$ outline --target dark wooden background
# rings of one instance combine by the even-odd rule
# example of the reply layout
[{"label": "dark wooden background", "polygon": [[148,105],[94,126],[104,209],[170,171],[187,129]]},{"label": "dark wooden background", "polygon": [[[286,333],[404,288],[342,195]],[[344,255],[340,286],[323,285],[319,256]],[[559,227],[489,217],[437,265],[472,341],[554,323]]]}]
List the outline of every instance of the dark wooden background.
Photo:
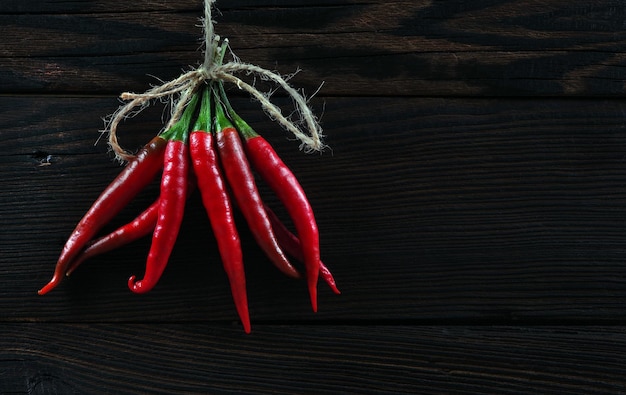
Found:
[{"label": "dark wooden background", "polygon": [[[251,124],[269,139],[300,179],[315,208],[321,232],[322,256],[335,275],[343,294],[337,297],[321,285],[319,313],[311,313],[304,283],[284,278],[262,255],[244,226],[240,227],[244,245],[253,333],[245,336],[237,320],[211,231],[197,195],[190,200],[178,243],[160,284],[149,295],[132,295],[125,283],[130,274],[142,274],[149,238],[88,262],[51,294],[41,297],[35,292],[48,281],[63,243],[92,201],[120,170],[102,141],[95,145],[102,117],[114,111],[121,91],[144,91],[159,78],[167,80],[199,63],[201,0],[11,1],[0,1],[0,365],[0,394],[140,393],[367,393],[626,394],[626,102],[623,95],[626,76],[626,5],[623,0],[478,0],[474,1],[274,0],[218,0],[217,30],[242,60],[287,73],[303,69],[292,82],[310,93],[326,82],[311,104],[321,114],[331,151],[307,156],[245,96],[232,92],[234,104]],[[119,133],[123,146],[136,150],[161,128],[163,106],[156,106],[123,125]],[[130,219],[157,195],[154,184],[124,211],[109,229]],[[289,101],[279,95],[276,100],[289,112]]]}]

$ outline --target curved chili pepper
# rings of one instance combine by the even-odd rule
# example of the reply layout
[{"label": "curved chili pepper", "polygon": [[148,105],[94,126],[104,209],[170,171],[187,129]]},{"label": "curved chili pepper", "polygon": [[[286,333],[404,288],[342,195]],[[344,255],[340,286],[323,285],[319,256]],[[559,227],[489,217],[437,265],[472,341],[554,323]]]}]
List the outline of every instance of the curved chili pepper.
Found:
[{"label": "curved chili pepper", "polygon": [[198,182],[198,187],[217,242],[224,269],[228,277],[235,306],[246,333],[251,332],[246,287],[246,281],[239,235],[236,228],[232,208],[225,181],[223,179],[214,145],[214,138],[210,129],[211,117],[211,102],[208,88],[205,92],[197,123],[189,138],[190,152],[193,166]]},{"label": "curved chili pepper", "polygon": [[317,283],[320,271],[319,233],[312,209],[305,194],[296,177],[284,163],[266,140],[259,135],[240,117],[234,111],[228,102],[221,84],[220,89],[231,119],[246,141],[245,148],[247,156],[255,169],[275,193],[285,206],[296,228],[302,247],[307,277],[307,282],[313,311],[317,311]]},{"label": "curved chili pepper", "polygon": [[70,263],[103,226],[107,223],[145,187],[151,182],[163,165],[163,156],[167,140],[161,135],[154,138],[139,151],[134,160],[129,163],[96,200],[77,225],[67,241],[57,262],[53,277],[49,283],[37,292],[41,295],[45,294],[57,286],[65,274]]},{"label": "curved chili pepper", "polygon": [[247,222],[257,243],[275,265],[284,273],[296,279],[299,275],[297,270],[291,265],[278,244],[265,210],[255,182],[253,173],[248,162],[238,133],[224,114],[218,99],[216,97],[216,114],[215,121],[217,134],[216,139],[218,150],[225,174],[239,208]]},{"label": "curved chili pepper", "polygon": [[258,135],[255,137],[246,139],[246,152],[254,168],[270,187],[285,206],[295,226],[302,248],[307,277],[307,282],[313,310],[317,312],[317,282],[320,271],[320,256],[318,228],[310,205],[302,188],[294,175],[282,161],[266,140]]},{"label": "curved chili pepper", "polygon": [[190,120],[195,110],[197,99],[196,94],[188,105],[181,118],[166,134],[169,139],[164,153],[164,165],[161,183],[158,216],[146,265],[144,278],[137,281],[134,275],[129,278],[128,285],[131,290],[136,293],[144,293],[150,291],[157,283],[167,264],[178,234],[183,217],[187,190],[187,179],[189,168],[187,143]]},{"label": "curved chili pepper", "polygon": [[[158,217],[159,199],[158,199],[140,214],[135,219],[112,232],[88,243],[84,250],[72,261],[67,270],[66,275],[68,276],[75,271],[78,266],[88,259],[115,249],[132,242],[147,235],[154,230]],[[187,196],[191,193],[195,187],[195,182],[191,176],[188,182],[188,189]]]},{"label": "curved chili pepper", "polygon": [[[304,262],[302,247],[300,241],[296,235],[294,235],[270,208],[266,206],[266,211],[271,222],[279,243],[286,253],[290,255],[299,261]],[[328,268],[320,260],[319,264],[320,268],[320,275],[336,295],[341,293],[337,287],[334,277]]]},{"label": "curved chili pepper", "polygon": [[105,236],[99,238],[87,244],[85,248],[68,267],[66,274],[68,276],[81,264],[86,260],[93,257],[120,247],[124,245],[140,238],[150,233],[154,228],[157,222],[159,203],[159,198],[132,221]]}]

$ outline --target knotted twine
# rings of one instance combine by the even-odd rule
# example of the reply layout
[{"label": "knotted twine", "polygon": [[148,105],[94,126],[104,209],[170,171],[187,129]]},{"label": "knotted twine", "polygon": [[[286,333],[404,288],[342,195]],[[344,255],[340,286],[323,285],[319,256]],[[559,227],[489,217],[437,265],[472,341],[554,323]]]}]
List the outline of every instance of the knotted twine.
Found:
[{"label": "knotted twine", "polygon": [[[151,102],[157,99],[163,100],[166,98],[172,101],[172,109],[170,118],[163,130],[167,130],[179,120],[185,108],[200,85],[212,81],[234,84],[241,90],[245,91],[258,102],[270,119],[278,123],[301,142],[300,146],[305,152],[322,151],[325,147],[321,128],[316,117],[308,105],[307,99],[287,82],[292,75],[286,77],[252,64],[242,63],[234,54],[232,61],[224,64],[215,60],[221,38],[215,34],[211,15],[213,3],[217,0],[204,0],[203,30],[204,34],[204,62],[200,67],[187,72],[172,80],[152,88],[142,93],[125,92],[120,95],[121,99],[128,102],[121,106],[111,115],[105,119],[105,129],[101,132],[108,133],[108,143],[119,161],[131,161],[135,156],[123,149],[118,142],[117,129],[121,121],[134,116],[149,106]],[[293,102],[298,119],[294,121],[282,114],[280,109],[268,99],[271,94],[264,94],[234,74],[243,72],[247,75],[253,75],[277,85],[286,92]],[[224,39],[221,45],[228,45],[228,40]]]}]

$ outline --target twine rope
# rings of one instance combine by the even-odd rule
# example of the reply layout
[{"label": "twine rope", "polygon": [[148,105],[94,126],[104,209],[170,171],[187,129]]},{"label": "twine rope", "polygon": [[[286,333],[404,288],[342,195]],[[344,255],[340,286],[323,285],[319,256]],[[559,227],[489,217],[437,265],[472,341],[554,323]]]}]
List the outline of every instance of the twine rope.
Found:
[{"label": "twine rope", "polygon": [[[252,64],[243,63],[233,54],[234,61],[218,65],[215,60],[220,40],[219,36],[215,35],[211,13],[213,4],[217,0],[205,0],[203,24],[205,52],[203,64],[196,69],[187,72],[172,80],[152,88],[142,93],[123,92],[119,97],[127,103],[120,106],[113,114],[106,118],[103,133],[108,133],[108,144],[120,162],[134,159],[134,155],[123,149],[119,143],[117,135],[118,126],[123,120],[133,117],[149,106],[152,101],[168,99],[172,101],[170,118],[163,130],[167,130],[177,122],[194,94],[202,84],[213,81],[233,84],[247,93],[258,102],[268,117],[279,124],[301,142],[300,146],[305,152],[322,151],[324,147],[322,130],[305,97],[287,82],[289,78]],[[292,100],[297,117],[296,121],[282,114],[281,109],[270,101],[270,93],[262,93],[252,85],[235,76],[238,72],[256,76],[265,81],[269,81],[284,90]],[[221,45],[228,45],[228,40],[224,39]]]}]

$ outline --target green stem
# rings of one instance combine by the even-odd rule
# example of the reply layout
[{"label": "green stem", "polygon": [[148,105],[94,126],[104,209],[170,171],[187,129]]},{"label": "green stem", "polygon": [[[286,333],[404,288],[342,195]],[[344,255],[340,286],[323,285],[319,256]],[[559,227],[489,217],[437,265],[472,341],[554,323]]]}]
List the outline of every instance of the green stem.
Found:
[{"label": "green stem", "polygon": [[224,56],[225,58],[225,53],[228,47],[228,40],[229,39],[225,38],[222,43],[222,46],[217,48],[217,56],[214,62],[217,66],[220,66],[223,62]]},{"label": "green stem", "polygon": [[239,131],[246,141],[252,138],[259,136],[249,124],[248,124],[235,112],[230,103],[228,99],[222,82],[221,81],[218,85],[221,99],[230,117],[235,125],[236,129]]},{"label": "green stem", "polygon": [[211,119],[211,96],[212,86],[203,89],[201,106],[199,112],[197,120],[193,128],[194,131],[200,131],[211,132],[211,128],[212,124]]},{"label": "green stem", "polygon": [[199,96],[199,94],[195,93],[192,98],[187,104],[184,111],[179,120],[168,129],[161,134],[161,138],[162,137],[167,140],[172,140],[181,141],[185,143],[187,142],[191,121],[192,118],[195,112]]},{"label": "green stem", "polygon": [[215,101],[215,126],[217,133],[224,129],[230,127],[234,127],[224,112],[223,105],[217,92],[213,88],[213,92]]}]

